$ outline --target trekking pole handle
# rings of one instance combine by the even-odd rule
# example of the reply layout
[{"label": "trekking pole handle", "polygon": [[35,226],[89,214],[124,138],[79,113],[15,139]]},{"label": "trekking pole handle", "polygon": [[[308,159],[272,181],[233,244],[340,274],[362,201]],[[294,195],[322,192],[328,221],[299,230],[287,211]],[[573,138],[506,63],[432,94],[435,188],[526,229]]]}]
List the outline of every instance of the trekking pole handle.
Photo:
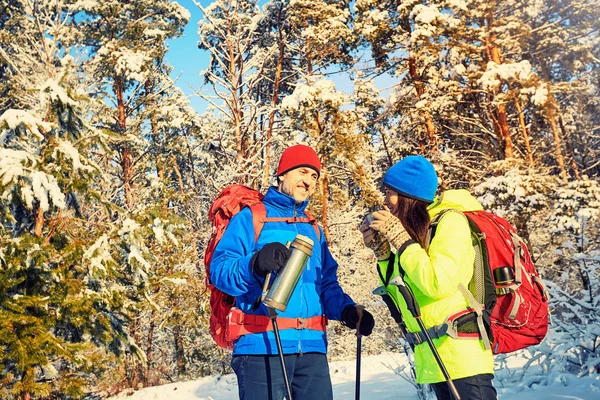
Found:
[{"label": "trekking pole handle", "polygon": [[265,281],[263,285],[262,293],[260,298],[262,302],[264,300],[269,290],[269,285],[273,272],[269,272],[271,273],[268,273],[265,279]]},{"label": "trekking pole handle", "polygon": [[400,293],[403,297],[406,303],[408,309],[411,313],[413,317],[417,318],[420,317],[420,310],[419,306],[414,297],[410,292],[407,287],[403,279],[399,275],[390,281],[390,285],[391,284],[397,287]]}]

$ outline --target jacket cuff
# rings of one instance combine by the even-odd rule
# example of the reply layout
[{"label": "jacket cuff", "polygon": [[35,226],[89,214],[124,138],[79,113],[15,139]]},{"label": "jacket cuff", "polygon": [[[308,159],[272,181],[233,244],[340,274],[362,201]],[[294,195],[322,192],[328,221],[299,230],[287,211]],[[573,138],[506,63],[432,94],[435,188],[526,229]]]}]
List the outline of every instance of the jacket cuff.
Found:
[{"label": "jacket cuff", "polygon": [[416,243],[413,239],[410,239],[406,241],[398,248],[397,249],[397,255],[399,258],[409,245]]}]

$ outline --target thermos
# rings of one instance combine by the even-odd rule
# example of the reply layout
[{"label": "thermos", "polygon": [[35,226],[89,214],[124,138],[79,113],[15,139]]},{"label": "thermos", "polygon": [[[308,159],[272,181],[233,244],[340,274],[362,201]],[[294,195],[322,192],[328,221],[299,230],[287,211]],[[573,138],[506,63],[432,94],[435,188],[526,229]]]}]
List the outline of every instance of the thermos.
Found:
[{"label": "thermos", "polygon": [[298,234],[290,246],[291,254],[283,268],[279,270],[275,279],[271,287],[262,302],[265,306],[273,308],[282,312],[285,311],[290,298],[298,282],[299,278],[303,271],[305,265],[312,254],[312,249],[314,242],[309,238],[303,235]]}]

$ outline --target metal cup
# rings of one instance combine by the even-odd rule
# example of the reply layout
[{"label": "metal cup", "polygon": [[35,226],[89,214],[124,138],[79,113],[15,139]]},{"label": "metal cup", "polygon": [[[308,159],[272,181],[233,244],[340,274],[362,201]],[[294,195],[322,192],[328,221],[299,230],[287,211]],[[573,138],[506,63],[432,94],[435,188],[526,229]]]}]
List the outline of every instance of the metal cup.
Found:
[{"label": "metal cup", "polygon": [[303,271],[305,265],[312,254],[312,249],[314,242],[309,238],[303,235],[298,234],[290,246],[291,250],[291,254],[283,268],[279,270],[275,279],[271,287],[262,302],[265,306],[273,308],[283,312],[285,311],[290,298],[298,282],[299,278]]},{"label": "metal cup", "polygon": [[504,266],[498,268],[493,271],[494,279],[497,286],[506,286],[515,283],[515,278],[513,270],[508,266]]}]

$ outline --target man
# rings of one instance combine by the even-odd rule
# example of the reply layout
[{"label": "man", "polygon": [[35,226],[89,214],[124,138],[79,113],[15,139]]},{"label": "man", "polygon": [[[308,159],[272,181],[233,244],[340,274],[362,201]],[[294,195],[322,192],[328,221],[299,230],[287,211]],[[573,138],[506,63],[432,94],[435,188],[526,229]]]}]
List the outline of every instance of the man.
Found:
[{"label": "man", "polygon": [[[330,253],[322,231],[305,213],[309,198],[315,191],[321,168],[320,160],[313,149],[304,145],[296,145],[286,149],[281,156],[277,170],[278,187],[270,187],[264,198],[267,220],[257,241],[254,236],[253,218],[251,210],[246,208],[232,218],[213,255],[210,280],[220,290],[236,297],[236,306],[244,315],[235,317],[236,321],[247,321],[244,332],[257,332],[244,334],[234,341],[232,367],[238,378],[240,400],[281,400],[287,394],[274,336],[268,317],[268,309],[259,301],[266,276],[284,266],[291,251],[283,244],[293,241],[298,233],[313,239],[312,253],[284,312],[279,313],[277,318],[288,379],[294,400],[331,400],[333,396],[326,353],[327,347],[325,328],[327,318],[341,321],[352,330],[358,328],[358,334],[368,335],[372,332],[374,321],[372,315],[356,304],[341,288],[337,279],[337,264]],[[280,220],[269,222],[273,217]]]}]

